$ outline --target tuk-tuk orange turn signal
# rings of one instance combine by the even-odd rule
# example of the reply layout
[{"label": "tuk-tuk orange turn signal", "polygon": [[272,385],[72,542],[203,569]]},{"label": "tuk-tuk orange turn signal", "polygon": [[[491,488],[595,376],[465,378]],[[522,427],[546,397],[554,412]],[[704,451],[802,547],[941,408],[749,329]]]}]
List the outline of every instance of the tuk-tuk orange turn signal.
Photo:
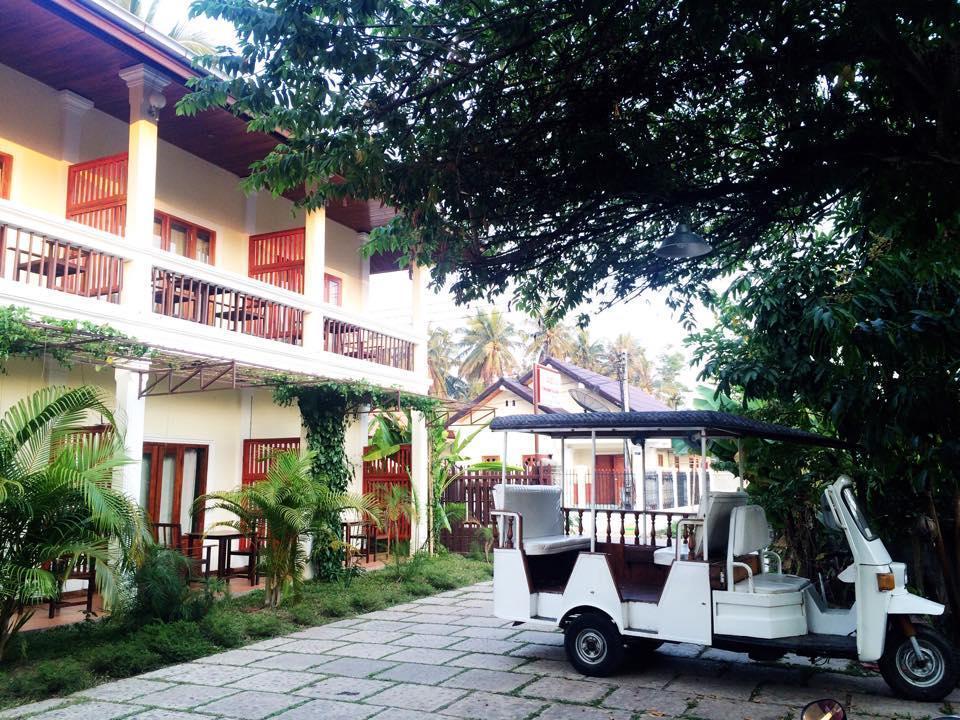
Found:
[{"label": "tuk-tuk orange turn signal", "polygon": [[878,589],[881,591],[890,591],[894,590],[896,585],[895,581],[895,577],[893,573],[882,573],[877,575],[877,579]]}]

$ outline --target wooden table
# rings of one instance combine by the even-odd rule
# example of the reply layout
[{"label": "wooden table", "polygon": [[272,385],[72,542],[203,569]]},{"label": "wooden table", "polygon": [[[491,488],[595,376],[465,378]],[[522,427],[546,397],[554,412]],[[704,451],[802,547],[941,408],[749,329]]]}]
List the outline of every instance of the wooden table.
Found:
[{"label": "wooden table", "polygon": [[217,540],[218,558],[216,574],[217,578],[227,578],[232,574],[232,570],[229,566],[229,544],[235,540],[241,540],[249,536],[230,527],[218,527],[205,532],[194,532],[184,533],[189,553],[197,542],[202,546],[203,540]]}]

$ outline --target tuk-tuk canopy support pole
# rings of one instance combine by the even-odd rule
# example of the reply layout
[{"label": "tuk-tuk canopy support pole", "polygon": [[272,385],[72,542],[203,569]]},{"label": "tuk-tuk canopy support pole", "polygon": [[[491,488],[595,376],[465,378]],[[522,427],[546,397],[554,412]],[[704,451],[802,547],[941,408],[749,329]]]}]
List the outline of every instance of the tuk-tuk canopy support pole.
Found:
[{"label": "tuk-tuk canopy support pole", "polygon": [[647,508],[646,497],[646,438],[640,438],[641,469],[638,494],[640,501],[640,510],[643,511],[642,518],[642,538],[647,539],[647,517],[645,513]]},{"label": "tuk-tuk canopy support pole", "polygon": [[503,455],[501,465],[501,482],[506,485],[507,463],[508,439],[509,432],[503,432]]},{"label": "tuk-tuk canopy support pole", "polygon": [[709,498],[709,479],[706,472],[707,450],[707,437],[706,428],[701,428],[701,466],[700,470],[701,488],[700,506],[704,518],[703,531],[703,560],[709,562],[708,545],[708,533],[707,521]]},{"label": "tuk-tuk canopy support pole", "polygon": [[564,500],[563,496],[566,485],[565,458],[565,437],[561,436],[560,441],[560,483],[562,491],[561,494],[561,500]]},{"label": "tuk-tuk canopy support pole", "polygon": [[597,444],[596,446],[596,431],[591,431],[592,457],[591,467],[593,476],[591,484],[590,502],[591,512],[591,532],[590,553],[595,552],[596,540],[596,487],[597,483],[596,470]]}]

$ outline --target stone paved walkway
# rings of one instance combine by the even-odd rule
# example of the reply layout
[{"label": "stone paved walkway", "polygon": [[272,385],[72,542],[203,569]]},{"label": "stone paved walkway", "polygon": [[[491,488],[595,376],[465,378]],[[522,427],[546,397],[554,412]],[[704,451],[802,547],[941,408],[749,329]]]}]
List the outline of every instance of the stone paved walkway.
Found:
[{"label": "stone paved walkway", "polygon": [[[742,655],[687,645],[663,646],[646,666],[629,665],[615,678],[589,679],[574,673],[564,658],[561,633],[508,624],[493,617],[490,582],[299,632],[133,678],[98,686],[70,698],[48,701],[1,712],[0,719],[27,717],[33,720],[207,720],[217,717],[238,720],[431,720],[508,720],[528,718],[539,720],[635,720],[658,717],[769,720],[798,720],[803,704],[826,696],[842,700],[851,718],[900,717],[922,718],[940,714],[942,707],[895,700],[879,677],[844,674],[847,664],[836,660],[816,668],[803,659],[789,657],[777,664],[755,664]],[[950,697],[960,709],[960,693]]]}]

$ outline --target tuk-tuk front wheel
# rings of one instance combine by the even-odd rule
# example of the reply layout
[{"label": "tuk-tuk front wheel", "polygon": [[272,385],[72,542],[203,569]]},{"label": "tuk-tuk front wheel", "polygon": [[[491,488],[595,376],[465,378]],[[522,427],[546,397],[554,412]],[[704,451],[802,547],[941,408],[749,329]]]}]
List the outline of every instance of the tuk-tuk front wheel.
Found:
[{"label": "tuk-tuk front wheel", "polygon": [[581,673],[588,676],[605,677],[614,674],[621,664],[624,654],[624,641],[617,627],[607,616],[597,613],[585,613],[573,619],[565,628],[565,650],[571,664]]},{"label": "tuk-tuk front wheel", "polygon": [[960,669],[954,649],[943,635],[929,626],[919,624],[914,626],[916,644],[902,631],[894,631],[889,638],[883,655],[879,661],[879,668],[886,682],[899,696],[916,701],[940,701],[956,687]]}]

